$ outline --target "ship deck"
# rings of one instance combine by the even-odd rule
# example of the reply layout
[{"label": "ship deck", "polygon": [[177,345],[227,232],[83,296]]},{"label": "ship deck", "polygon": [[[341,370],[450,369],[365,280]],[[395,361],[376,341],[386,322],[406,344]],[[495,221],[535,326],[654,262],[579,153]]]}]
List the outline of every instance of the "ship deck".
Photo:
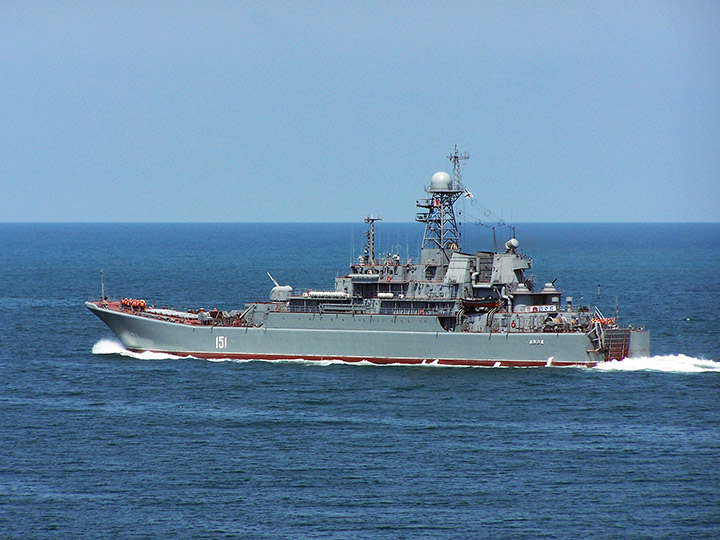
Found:
[{"label": "ship deck", "polygon": [[[210,326],[223,327],[258,327],[264,324],[247,323],[242,316],[241,312],[235,311],[230,314],[224,311],[199,309],[185,311],[167,307],[158,308],[154,306],[142,308],[124,305],[119,301],[92,301],[91,303],[102,309],[123,314],[194,327]],[[421,310],[402,310],[396,311],[382,310],[378,313],[356,312],[346,312],[342,315],[365,316],[381,316],[426,317],[440,314]],[[554,330],[541,332],[517,327],[512,329],[509,333],[515,334],[562,333],[587,333],[581,328],[569,329],[558,328]],[[320,311],[311,308],[304,310],[293,308],[276,304],[270,312],[282,312],[286,313],[316,315]],[[460,329],[458,333],[483,333],[464,329]],[[491,331],[490,334],[504,334],[508,332],[502,331]],[[506,312],[499,312],[495,315],[513,315]],[[260,302],[257,304],[275,304],[272,302]],[[326,311],[326,315],[341,314]]]},{"label": "ship deck", "polygon": [[[202,312],[205,310],[189,311],[182,311],[170,308],[156,308],[152,306],[144,308],[135,308],[122,305],[121,301],[93,301],[92,303],[100,308],[115,312],[136,316],[192,326],[203,326],[204,324],[198,317],[198,313]],[[212,323],[224,326],[237,326],[232,324],[222,324],[223,321],[217,321],[213,320]],[[213,313],[212,311],[206,313]]]}]

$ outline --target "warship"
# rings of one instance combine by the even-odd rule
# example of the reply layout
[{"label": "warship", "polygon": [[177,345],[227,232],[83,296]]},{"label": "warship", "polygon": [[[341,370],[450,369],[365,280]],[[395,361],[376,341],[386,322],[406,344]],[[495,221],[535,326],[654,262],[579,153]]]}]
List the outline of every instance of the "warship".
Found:
[{"label": "warship", "polygon": [[460,166],[469,156],[459,152],[457,146],[449,158],[452,163],[452,176],[444,170],[433,175],[422,199],[417,200],[416,220],[425,226],[419,260],[403,259],[397,254],[376,257],[375,228],[378,217],[367,216],[366,246],[362,255],[351,263],[348,274],[336,278],[332,290],[295,290],[274,280],[268,301],[251,302],[234,311],[159,309],[144,300],[128,298],[110,300],[102,287],[101,298],[84,304],[112,330],[129,352],[151,351],[186,357],[229,359],[337,361],[356,363],[501,367],[520,366],[594,366],[603,362],[650,355],[648,330],[619,325],[616,317],[604,317],[597,307],[577,306],[550,282],[538,288],[529,272],[533,260],[521,252],[514,232],[501,250],[463,252],[455,206],[459,199],[473,195],[463,187]]}]

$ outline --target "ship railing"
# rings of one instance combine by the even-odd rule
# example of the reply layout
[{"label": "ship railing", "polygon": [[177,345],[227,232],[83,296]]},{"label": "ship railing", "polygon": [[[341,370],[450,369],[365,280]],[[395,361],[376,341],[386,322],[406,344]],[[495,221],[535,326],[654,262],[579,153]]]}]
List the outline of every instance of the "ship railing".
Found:
[{"label": "ship railing", "polygon": [[367,307],[363,305],[335,304],[322,304],[318,306],[289,306],[286,308],[281,309],[281,311],[296,313],[363,313],[367,311]]},{"label": "ship railing", "polygon": [[281,310],[293,313],[319,313],[320,309],[316,306],[290,306]]},{"label": "ship railing", "polygon": [[381,308],[379,311],[380,314],[391,315],[426,315],[449,316],[453,315],[453,310],[443,310],[431,308]]},{"label": "ship railing", "polygon": [[319,305],[319,310],[322,312],[326,312],[337,313],[341,312],[346,313],[354,313],[360,311],[364,311],[364,306],[351,305],[347,304],[326,304]]},{"label": "ship railing", "polygon": [[342,304],[330,305],[326,304],[319,306],[290,306],[282,311],[297,313],[347,313],[368,314],[375,313],[383,315],[422,315],[445,316],[451,316],[455,313],[451,310],[445,310],[430,308],[381,308],[378,312],[368,311],[367,307],[363,305],[352,305]]}]

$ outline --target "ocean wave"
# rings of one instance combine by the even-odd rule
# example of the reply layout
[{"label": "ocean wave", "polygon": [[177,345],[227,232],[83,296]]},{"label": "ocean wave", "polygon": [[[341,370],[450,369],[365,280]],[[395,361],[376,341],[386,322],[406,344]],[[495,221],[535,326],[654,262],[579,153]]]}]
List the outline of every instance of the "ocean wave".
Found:
[{"label": "ocean wave", "polygon": [[720,362],[712,360],[701,359],[679,354],[677,355],[670,355],[632,358],[628,358],[621,361],[614,361],[606,362],[598,365],[593,369],[603,371],[652,371],[686,373],[715,372],[720,372]]}]

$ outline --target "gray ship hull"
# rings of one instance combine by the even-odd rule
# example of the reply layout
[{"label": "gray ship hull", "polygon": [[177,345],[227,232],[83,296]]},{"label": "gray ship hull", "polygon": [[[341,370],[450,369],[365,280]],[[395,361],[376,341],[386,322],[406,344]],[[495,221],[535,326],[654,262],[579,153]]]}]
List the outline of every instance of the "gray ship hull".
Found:
[{"label": "gray ship hull", "polygon": [[[486,366],[592,366],[605,361],[605,353],[595,350],[592,340],[585,333],[507,333],[447,332],[439,323],[437,317],[428,315],[332,314],[271,312],[262,326],[237,326],[190,325],[102,307],[99,303],[87,302],[86,306],[106,324],[129,350],[161,352],[198,358],[331,360],[385,364],[423,364]],[[627,356],[640,356],[650,349],[648,332],[634,331],[630,337],[630,346]]]}]

